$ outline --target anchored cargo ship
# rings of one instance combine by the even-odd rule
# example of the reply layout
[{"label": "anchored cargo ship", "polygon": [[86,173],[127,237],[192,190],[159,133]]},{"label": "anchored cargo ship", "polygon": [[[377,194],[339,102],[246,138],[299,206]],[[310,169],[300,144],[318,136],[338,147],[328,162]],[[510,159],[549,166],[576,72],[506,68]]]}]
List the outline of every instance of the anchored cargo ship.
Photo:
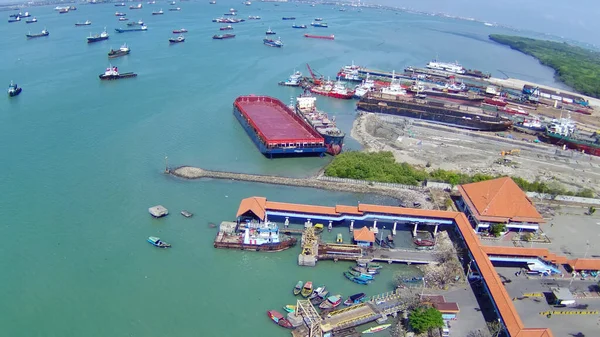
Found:
[{"label": "anchored cargo ship", "polygon": [[321,155],[327,151],[323,137],[316,131],[303,119],[278,99],[266,96],[250,96],[239,96],[233,103],[233,113],[261,153],[268,157],[292,155]]},{"label": "anchored cargo ship", "polygon": [[295,108],[297,113],[323,137],[327,148],[327,153],[335,156],[342,151],[345,134],[336,126],[335,117],[330,119],[326,113],[319,111],[316,107],[316,102],[317,98],[307,93],[306,93],[296,98],[296,104]]},{"label": "anchored cargo ship", "polygon": [[315,35],[309,34],[304,34],[305,37],[310,38],[320,39],[333,40],[335,39],[335,36],[333,34],[328,36]]},{"label": "anchored cargo ship", "polygon": [[393,96],[380,93],[371,92],[362,97],[357,104],[357,109],[362,111],[378,113],[383,113],[425,120],[430,122],[463,128],[481,131],[503,131],[509,128],[513,122],[497,117],[489,116],[474,111],[481,110],[472,107],[468,108],[463,106],[440,103],[414,99],[404,96]]}]

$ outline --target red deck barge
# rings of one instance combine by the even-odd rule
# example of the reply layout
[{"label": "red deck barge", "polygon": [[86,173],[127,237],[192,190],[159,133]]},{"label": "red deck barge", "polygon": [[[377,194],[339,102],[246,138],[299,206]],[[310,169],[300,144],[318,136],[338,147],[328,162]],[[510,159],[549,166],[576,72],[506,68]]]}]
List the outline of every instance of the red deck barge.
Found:
[{"label": "red deck barge", "polygon": [[310,154],[322,155],[327,150],[323,138],[298,115],[278,99],[266,96],[258,96],[250,95],[238,97],[234,102],[234,114],[258,148],[260,152],[271,157],[275,155]]}]

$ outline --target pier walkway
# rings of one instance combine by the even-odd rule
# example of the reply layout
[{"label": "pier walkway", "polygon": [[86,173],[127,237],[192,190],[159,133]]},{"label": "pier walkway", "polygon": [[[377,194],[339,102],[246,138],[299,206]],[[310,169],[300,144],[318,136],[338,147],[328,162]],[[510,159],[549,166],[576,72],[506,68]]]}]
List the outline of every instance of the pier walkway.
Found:
[{"label": "pier walkway", "polygon": [[308,300],[298,300],[296,314],[302,317],[305,324],[296,329],[292,334],[294,336],[310,337],[323,336],[323,333],[335,332],[351,328],[374,321],[380,318],[395,314],[406,309],[405,305],[397,292],[389,292],[374,296],[365,302],[318,315],[316,310]]}]

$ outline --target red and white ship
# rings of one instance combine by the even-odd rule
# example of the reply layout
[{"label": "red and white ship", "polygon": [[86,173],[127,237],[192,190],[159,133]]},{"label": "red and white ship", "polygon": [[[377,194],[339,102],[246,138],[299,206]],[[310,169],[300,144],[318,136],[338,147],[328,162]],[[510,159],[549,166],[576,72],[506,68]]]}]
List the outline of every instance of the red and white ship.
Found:
[{"label": "red and white ship", "polygon": [[342,82],[338,81],[334,83],[329,81],[322,85],[310,88],[310,91],[316,94],[340,99],[350,99],[354,96],[354,91],[347,88]]},{"label": "red and white ship", "polygon": [[352,62],[352,63],[353,64],[344,66],[338,73],[337,76],[341,79],[348,81],[352,81],[361,82],[363,80],[359,74],[359,69],[360,71],[361,67],[356,65]]},{"label": "red and white ship", "polygon": [[506,106],[500,109],[502,110],[502,111],[509,114],[513,114],[527,116],[529,115],[529,113],[520,107],[514,108]]}]

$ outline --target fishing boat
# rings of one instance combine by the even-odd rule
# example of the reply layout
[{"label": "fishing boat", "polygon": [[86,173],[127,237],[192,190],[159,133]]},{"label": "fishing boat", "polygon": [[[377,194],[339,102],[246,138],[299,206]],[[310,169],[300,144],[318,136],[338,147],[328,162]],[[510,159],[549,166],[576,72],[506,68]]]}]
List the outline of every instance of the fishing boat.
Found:
[{"label": "fishing boat", "polygon": [[336,238],[336,242],[339,243],[343,243],[343,237],[342,233],[338,233]]},{"label": "fishing boat", "polygon": [[215,35],[214,34],[213,39],[226,39],[233,38],[237,35],[233,34],[224,34],[220,35]]},{"label": "fishing boat", "polygon": [[162,9],[158,10],[160,11],[154,11],[153,10],[152,15],[163,15],[164,13]]},{"label": "fishing boat", "polygon": [[122,73],[118,73],[118,68],[111,65],[109,68],[107,68],[104,74],[99,75],[100,80],[114,80],[128,78],[135,77],[138,75],[132,72]]},{"label": "fishing boat", "polygon": [[282,20],[294,20],[297,18],[293,17],[282,17]]},{"label": "fishing boat", "polygon": [[7,92],[10,97],[13,97],[18,95],[22,92],[22,88],[18,87],[19,86],[15,83],[13,83],[12,80],[8,88]]},{"label": "fishing boat", "polygon": [[124,7],[126,6],[125,3],[117,3],[113,5],[116,7]]},{"label": "fishing boat", "polygon": [[316,27],[327,28],[328,26],[328,24],[327,23],[319,22],[313,22],[312,21],[311,26]]},{"label": "fishing boat", "polygon": [[348,279],[354,282],[362,285],[366,285],[370,283],[370,281],[368,280],[360,279],[353,276],[350,272],[346,271],[345,273],[344,271],[344,276]]},{"label": "fishing boat", "polygon": [[185,37],[182,35],[177,36],[179,37],[173,38],[175,37],[169,38],[169,42],[172,43],[180,43],[185,41]]},{"label": "fishing boat", "polygon": [[300,294],[303,288],[303,283],[302,281],[298,281],[298,282],[294,288],[293,293],[296,296]]},{"label": "fishing boat", "polygon": [[351,295],[345,302],[344,300],[344,305],[349,306],[356,304],[362,303],[365,299],[366,297],[365,293],[358,293],[353,295]]},{"label": "fishing boat", "polygon": [[298,25],[294,24],[293,26],[292,24],[292,28],[301,29],[305,29],[308,27],[305,25]]},{"label": "fishing boat", "polygon": [[225,13],[222,15],[227,16],[237,16],[237,13],[233,12],[228,12],[230,13]]},{"label": "fishing boat", "polygon": [[313,20],[318,22],[320,21],[323,21],[323,18],[316,18]]},{"label": "fishing boat", "polygon": [[290,313],[295,312],[296,308],[296,306],[294,305],[288,305],[290,304],[286,305],[282,308],[287,312]]},{"label": "fishing boat", "polygon": [[316,94],[340,99],[350,99],[354,96],[354,91],[350,90],[340,81],[333,83],[328,81],[323,84],[319,86],[311,87],[310,91]]},{"label": "fishing boat", "polygon": [[264,44],[271,47],[275,47],[279,48],[283,47],[283,42],[282,42],[279,37],[277,40],[270,39],[268,38],[264,38],[263,41]]},{"label": "fishing boat", "polygon": [[187,29],[183,28],[179,29],[178,29],[171,31],[175,34],[179,34],[186,33],[189,31]]},{"label": "fishing boat", "polygon": [[75,23],[75,26],[86,26],[91,25],[92,22],[90,20],[86,20],[86,21],[82,23],[80,22]]},{"label": "fishing boat", "polygon": [[433,246],[435,245],[435,241],[426,239],[417,238],[412,242],[418,246],[423,246],[428,247]]},{"label": "fishing boat", "polygon": [[170,244],[165,242],[161,241],[159,237],[152,237],[152,236],[148,238],[147,241],[153,245],[159,248],[170,248],[171,246]]},{"label": "fishing boat", "polygon": [[322,302],[319,306],[319,308],[324,309],[332,309],[338,306],[342,303],[342,296],[338,294],[339,295],[335,295],[328,297],[326,301]]},{"label": "fishing boat", "polygon": [[268,317],[274,322],[280,326],[285,328],[292,329],[293,327],[291,323],[286,319],[284,317],[282,314],[274,310],[268,310],[267,313]]},{"label": "fishing boat", "polygon": [[118,33],[122,33],[140,31],[145,31],[147,30],[147,26],[143,25],[138,27],[132,28],[117,28],[114,30]]},{"label": "fishing boat", "polygon": [[189,218],[193,216],[193,213],[190,212],[185,210],[183,210],[179,213],[183,216],[187,218]]},{"label": "fishing boat", "polygon": [[322,285],[313,290],[313,292],[309,297],[309,299],[312,299],[316,297],[323,297],[327,295],[323,295],[328,293],[328,292],[325,285]]},{"label": "fishing boat", "polygon": [[377,326],[367,329],[362,332],[364,334],[369,334],[379,332],[385,330],[391,326],[391,324],[383,324],[385,325],[381,325]]},{"label": "fishing boat", "polygon": [[127,55],[130,53],[130,48],[126,45],[128,44],[123,44],[119,49],[115,49],[117,50],[111,48],[108,54],[109,59],[110,58],[114,58],[122,56]]},{"label": "fishing boat", "polygon": [[97,34],[93,36],[90,33],[90,35],[87,39],[87,43],[92,43],[101,41],[109,39],[109,36],[107,32],[106,31],[106,27],[103,32],[101,34]]},{"label": "fishing boat", "polygon": [[182,9],[179,7],[175,7],[177,8],[169,8],[169,11],[179,11]]},{"label": "fishing boat", "polygon": [[369,281],[369,280],[373,280],[374,278],[372,274],[358,272],[353,270],[350,270],[349,273],[356,278],[358,278]]},{"label": "fishing boat", "polygon": [[367,74],[365,78],[362,82],[362,83],[356,86],[355,88],[354,97],[356,98],[360,98],[369,92],[374,91],[376,90],[376,86],[375,81],[369,78],[369,74]]},{"label": "fishing boat", "polygon": [[43,29],[40,33],[36,34],[30,34],[32,33],[26,34],[27,39],[28,38],[33,38],[44,37],[49,35],[49,32],[45,29]]},{"label": "fishing boat", "polygon": [[59,14],[64,14],[69,13],[70,8],[64,8],[60,10],[59,9]]},{"label": "fishing boat", "polygon": [[259,16],[249,16],[248,19],[251,20],[259,20],[262,18]]},{"label": "fishing boat", "polygon": [[208,3],[210,4],[216,4],[216,2],[217,1],[213,0]]},{"label": "fishing boat", "polygon": [[368,262],[366,267],[369,269],[373,269],[378,270],[382,268],[382,265],[378,264],[379,263]]},{"label": "fishing boat", "polygon": [[392,74],[392,80],[390,83],[390,85],[381,89],[381,93],[386,95],[399,96],[406,96],[408,95],[405,89],[403,88],[399,79],[395,77],[395,71],[393,71]]},{"label": "fishing boat", "polygon": [[121,17],[117,20],[122,21],[128,21],[129,19],[125,17]]},{"label": "fishing boat", "polygon": [[17,17],[13,19],[8,19],[8,23],[19,22],[21,21],[21,18],[19,17]]},{"label": "fishing boat", "polygon": [[379,274],[379,270],[373,268],[369,268],[363,267],[355,266],[351,268],[354,272],[355,271],[362,273],[374,275]]},{"label": "fishing boat", "polygon": [[121,12],[118,12],[118,10],[115,14],[115,16],[119,17],[123,17],[127,15],[126,14]]},{"label": "fishing boat", "polygon": [[132,5],[128,8],[131,10],[136,9],[142,9],[142,5],[141,3],[136,5]]},{"label": "fishing boat", "polygon": [[271,27],[270,26],[266,32],[266,35],[274,35],[277,33],[275,32],[272,30],[271,31]]},{"label": "fishing boat", "polygon": [[26,20],[27,25],[28,24],[32,23],[36,23],[38,21],[37,18],[33,17],[32,19],[28,20]]},{"label": "fishing boat", "polygon": [[135,22],[133,22],[127,23],[127,26],[143,26],[144,24],[144,23],[141,19]]},{"label": "fishing boat", "polygon": [[176,5],[176,2],[175,1],[171,1],[170,4],[171,5]]},{"label": "fishing boat", "polygon": [[312,294],[313,290],[313,284],[311,281],[307,281],[304,285],[301,292],[301,296],[305,298],[307,298]]},{"label": "fishing boat", "polygon": [[600,156],[600,132],[594,132],[593,134],[578,130],[574,122],[569,118],[554,119],[547,127],[543,139],[553,144],[561,146],[595,156]]},{"label": "fishing boat", "polygon": [[226,25],[228,26],[220,27],[221,32],[222,31],[229,30],[233,30],[233,27],[230,25]]},{"label": "fishing boat", "polygon": [[333,34],[328,36],[318,35],[309,34],[305,34],[303,35],[307,38],[321,39],[330,40],[334,40],[335,38],[335,36]]},{"label": "fishing boat", "polygon": [[233,8],[231,8],[230,7],[229,12],[237,12],[237,10]]}]

